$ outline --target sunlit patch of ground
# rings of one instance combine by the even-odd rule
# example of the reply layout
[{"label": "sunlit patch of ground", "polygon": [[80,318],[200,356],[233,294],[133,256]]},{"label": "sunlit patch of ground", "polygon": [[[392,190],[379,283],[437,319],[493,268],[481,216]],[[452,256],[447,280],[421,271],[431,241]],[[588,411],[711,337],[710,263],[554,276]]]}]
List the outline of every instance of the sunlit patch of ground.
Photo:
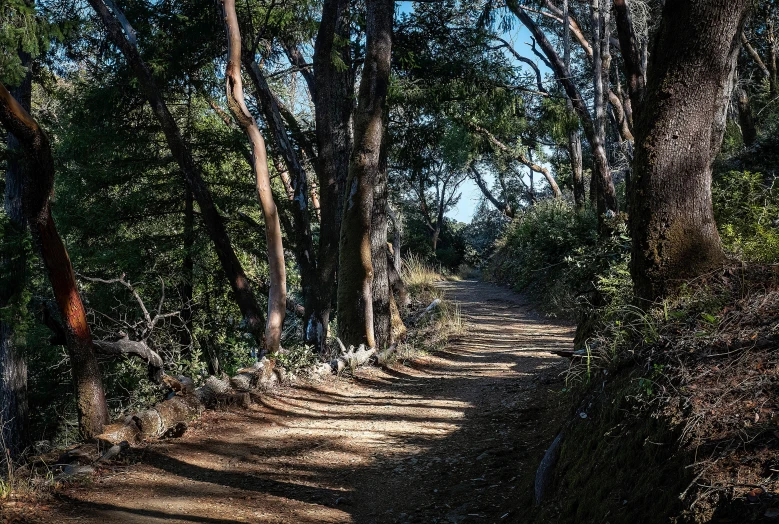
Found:
[{"label": "sunlit patch of ground", "polygon": [[179,522],[227,523],[232,522],[306,523],[323,522],[521,522],[522,505],[530,500],[525,474],[534,468],[554,434],[563,404],[552,392],[561,388],[558,376],[566,365],[547,350],[571,346],[572,328],[535,315],[516,294],[488,284],[465,281],[442,283],[449,298],[460,302],[468,331],[452,340],[447,349],[400,366],[362,369],[353,377],[328,380],[264,395],[249,409],[207,413],[178,440],[156,442],[137,452],[139,464],[99,476],[92,482],[60,491],[61,504],[52,509],[49,521],[160,523]]}]

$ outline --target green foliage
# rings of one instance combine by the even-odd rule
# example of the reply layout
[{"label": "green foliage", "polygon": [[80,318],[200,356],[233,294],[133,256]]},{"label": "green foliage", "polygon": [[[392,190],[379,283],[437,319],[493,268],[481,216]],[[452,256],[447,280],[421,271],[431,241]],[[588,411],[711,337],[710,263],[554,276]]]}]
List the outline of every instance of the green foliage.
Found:
[{"label": "green foliage", "polygon": [[779,229],[776,224],[779,217],[779,190],[776,186],[776,179],[768,179],[763,174],[744,171],[729,171],[716,177],[712,188],[715,216],[724,247],[728,251],[748,261],[769,263],[779,261]]},{"label": "green foliage", "polygon": [[16,344],[22,346],[26,334],[34,321],[33,317],[28,308],[32,295],[25,278],[31,270],[32,252],[32,240],[28,231],[19,231],[11,222],[8,216],[0,210],[0,294],[6,301],[0,303],[0,321],[14,326],[13,334],[16,339]]}]

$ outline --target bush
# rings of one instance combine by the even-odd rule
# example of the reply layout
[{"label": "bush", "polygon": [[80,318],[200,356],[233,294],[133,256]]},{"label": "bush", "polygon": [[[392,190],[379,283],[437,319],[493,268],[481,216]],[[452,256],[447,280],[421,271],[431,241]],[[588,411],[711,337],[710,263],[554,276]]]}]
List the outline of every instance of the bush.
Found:
[{"label": "bush", "polygon": [[597,219],[594,211],[589,209],[579,211],[570,203],[562,201],[542,201],[523,212],[507,229],[503,237],[498,241],[496,253],[487,272],[489,277],[525,293],[535,300],[546,313],[574,318],[583,305],[587,311],[598,302],[591,295],[598,292],[599,275],[606,275],[612,266],[625,263],[629,252],[629,241],[623,214],[613,220],[609,225],[614,234],[601,238],[597,232]]},{"label": "bush", "polygon": [[715,216],[724,247],[728,251],[740,258],[748,261],[768,263],[779,261],[779,230],[776,226],[776,222],[779,217],[779,191],[776,187],[776,178],[769,181],[761,174],[745,171],[730,171],[715,178],[712,188]]}]

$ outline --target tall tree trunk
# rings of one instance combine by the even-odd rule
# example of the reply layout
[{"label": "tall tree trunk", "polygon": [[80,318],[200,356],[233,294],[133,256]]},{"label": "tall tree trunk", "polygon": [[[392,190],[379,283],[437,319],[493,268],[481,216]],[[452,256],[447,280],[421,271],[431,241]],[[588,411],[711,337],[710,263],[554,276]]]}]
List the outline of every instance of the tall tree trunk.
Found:
[{"label": "tall tree trunk", "polygon": [[591,6],[593,37],[594,110],[595,115],[593,139],[592,144],[596,167],[593,186],[595,190],[599,222],[602,227],[604,215],[608,212],[617,212],[616,194],[611,175],[606,149],[606,123],[607,119],[606,110],[608,86],[608,74],[610,60],[608,22],[610,7],[610,0],[591,0]]},{"label": "tall tree trunk", "polygon": [[[23,148],[14,135],[9,132],[7,143],[9,154],[5,179],[4,211],[10,222],[6,237],[10,241],[9,252],[0,253],[0,309],[7,312],[0,317],[0,430],[2,434],[0,441],[0,465],[5,458],[17,460],[29,443],[27,384],[27,365],[15,325],[18,315],[10,316],[8,309],[27,306],[13,302],[23,294],[26,283],[26,257],[20,242],[15,241],[13,237],[21,237],[26,231],[27,223],[24,215],[22,190],[24,181]],[[29,70],[20,85],[13,90],[13,96],[27,112],[31,110],[31,77]],[[22,66],[30,67],[30,57],[28,53],[20,52]]]},{"label": "tall tree trunk", "polygon": [[[570,131],[567,138],[569,159],[571,164],[574,199],[575,205],[577,209],[583,209],[585,205],[585,191],[583,173],[583,165],[581,139],[578,128]],[[564,54],[563,58],[565,69],[570,71],[570,33],[569,10],[569,4],[568,0],[563,0],[563,38]],[[568,96],[566,99],[566,105],[569,110],[573,110],[573,105],[571,100]]]},{"label": "tall tree trunk", "polygon": [[[305,323],[305,340],[320,352],[326,348],[331,312],[337,285],[341,224],[344,201],[344,190],[348,174],[353,142],[352,120],[355,76],[351,64],[350,38],[350,0],[324,0],[322,16],[315,44],[313,59],[316,87],[314,95],[316,134],[318,147],[317,172],[320,201],[320,237],[318,247],[318,281],[315,307]],[[334,56],[339,56],[345,68],[334,61]]]},{"label": "tall tree trunk", "polygon": [[112,42],[117,46],[129,64],[163,131],[172,154],[176,160],[198,204],[205,228],[212,241],[224,273],[230,283],[236,302],[240,309],[246,323],[247,331],[253,335],[257,344],[263,344],[263,333],[265,321],[253,294],[250,283],[235,253],[224,226],[223,220],[214,203],[211,194],[196,165],[190,149],[183,137],[137,47],[135,32],[121,11],[109,0],[88,0],[102,21]]},{"label": "tall tree trunk", "polygon": [[[286,229],[293,248],[301,279],[301,287],[304,304],[304,323],[312,315],[316,302],[316,290],[318,286],[317,262],[315,256],[313,239],[310,223],[310,213],[308,196],[308,176],[298,155],[290,140],[279,110],[278,103],[254,57],[244,56],[243,60],[247,66],[257,92],[257,96],[266,122],[271,131],[277,148],[281,154],[288,171],[293,177],[286,176],[290,180],[283,183],[292,196],[289,206],[293,219]],[[282,165],[281,167],[280,174],[284,178],[285,173]]]},{"label": "tall tree trunk", "polygon": [[775,33],[771,7],[766,7],[766,29],[768,49],[769,54],[767,67],[769,74],[769,96],[774,99],[777,95],[777,55]]},{"label": "tall tree trunk", "polygon": [[14,134],[25,150],[25,174],[22,188],[24,213],[49,278],[64,326],[74,383],[76,389],[79,426],[82,436],[89,438],[102,432],[103,425],[108,422],[108,415],[103,387],[85,311],[76,283],[72,266],[65,247],[56,229],[51,212],[49,200],[54,185],[54,162],[48,137],[24,108],[15,100],[4,86],[0,83],[0,120],[9,132]]},{"label": "tall tree trunk", "polygon": [[389,85],[394,7],[394,0],[366,0],[366,52],[358,98],[358,106],[355,117],[355,146],[351,157],[349,175],[347,181],[340,240],[338,294],[338,325],[340,338],[346,344],[365,344],[369,347],[376,347],[374,335],[372,290],[373,270],[371,258],[371,226],[373,207],[373,190],[379,180],[381,148],[384,134],[384,113]]},{"label": "tall tree trunk", "polygon": [[598,139],[596,135],[596,125],[578,88],[573,81],[569,71],[564,62],[541,29],[519,5],[516,0],[509,0],[507,5],[510,9],[528,29],[535,39],[551,66],[556,78],[565,91],[582,123],[585,135],[593,150],[594,171],[593,176],[594,180],[593,184],[603,188],[603,203],[606,209],[614,213],[618,211],[617,201],[607,155],[604,147],[598,145]]},{"label": "tall tree trunk", "polygon": [[388,347],[391,342],[391,292],[389,280],[387,232],[388,227],[387,204],[387,166],[386,145],[383,143],[380,161],[378,178],[374,187],[371,229],[371,254],[373,273],[372,294],[373,300],[374,331],[376,347],[380,349]]},{"label": "tall tree trunk", "polygon": [[[254,119],[245,104],[241,74],[241,36],[235,8],[235,0],[223,0],[223,4],[228,45],[228,54],[225,75],[228,106],[238,124],[245,132],[251,145],[253,168],[256,180],[256,186],[265,221],[270,282],[270,289],[268,303],[268,318],[265,336],[265,348],[270,352],[278,352],[286,309],[286,273],[281,230],[277,208],[271,191],[267,154],[264,140]],[[306,196],[304,191],[303,195],[304,203]]]},{"label": "tall tree trunk", "polygon": [[183,240],[184,256],[182,266],[182,282],[180,288],[180,293],[182,301],[181,319],[182,327],[180,342],[182,349],[182,354],[187,355],[191,353],[193,343],[192,332],[193,327],[194,273],[194,266],[193,251],[195,238],[194,227],[194,199],[191,190],[187,187],[185,191],[185,202],[184,223]]},{"label": "tall tree trunk", "polygon": [[637,297],[646,301],[654,301],[672,291],[682,280],[700,275],[723,263],[723,254],[713,214],[711,194],[712,161],[719,150],[724,132],[727,102],[732,91],[739,48],[739,35],[752,2],[748,0],[679,0],[665,3],[655,44],[649,59],[646,93],[636,125],[636,150],[630,196],[632,245],[631,272]]}]

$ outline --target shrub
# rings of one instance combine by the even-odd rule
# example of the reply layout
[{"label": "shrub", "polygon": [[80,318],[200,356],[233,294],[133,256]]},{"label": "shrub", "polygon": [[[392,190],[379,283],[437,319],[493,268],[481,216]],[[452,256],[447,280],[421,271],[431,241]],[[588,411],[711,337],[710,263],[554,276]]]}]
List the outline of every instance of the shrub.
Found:
[{"label": "shrub", "polygon": [[496,253],[487,272],[489,277],[526,293],[547,313],[573,318],[582,307],[587,311],[599,303],[591,295],[598,292],[599,275],[606,275],[612,266],[626,263],[629,247],[624,215],[612,219],[609,226],[613,233],[605,237],[599,237],[597,230],[597,219],[593,210],[576,210],[572,203],[561,201],[542,201],[522,213],[508,228],[498,243]]},{"label": "shrub", "polygon": [[779,230],[776,225],[779,214],[779,191],[776,187],[776,179],[768,180],[762,174],[745,171],[730,171],[715,178],[712,188],[715,216],[725,250],[747,261],[769,263],[779,261]]}]

